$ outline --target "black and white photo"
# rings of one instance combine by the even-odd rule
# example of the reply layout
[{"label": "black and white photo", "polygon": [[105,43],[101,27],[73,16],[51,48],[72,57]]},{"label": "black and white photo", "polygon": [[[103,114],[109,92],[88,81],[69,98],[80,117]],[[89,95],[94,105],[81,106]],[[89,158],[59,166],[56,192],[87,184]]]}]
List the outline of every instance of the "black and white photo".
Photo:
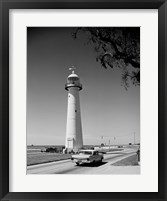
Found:
[{"label": "black and white photo", "polygon": [[27,118],[26,122],[27,126],[26,132],[27,154],[27,174],[95,174],[99,175],[104,174],[140,174],[140,27],[27,27]]}]

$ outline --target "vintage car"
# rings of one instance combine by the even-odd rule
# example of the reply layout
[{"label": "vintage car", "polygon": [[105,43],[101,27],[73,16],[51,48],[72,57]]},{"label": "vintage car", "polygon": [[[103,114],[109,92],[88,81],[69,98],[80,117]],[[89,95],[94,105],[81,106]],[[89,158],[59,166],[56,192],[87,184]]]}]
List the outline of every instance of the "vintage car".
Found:
[{"label": "vintage car", "polygon": [[101,154],[99,154],[99,152],[95,150],[81,150],[80,149],[79,154],[72,155],[71,158],[72,162],[76,163],[76,165],[79,165],[83,163],[91,163],[95,164],[97,162],[102,162],[103,158],[103,155]]}]

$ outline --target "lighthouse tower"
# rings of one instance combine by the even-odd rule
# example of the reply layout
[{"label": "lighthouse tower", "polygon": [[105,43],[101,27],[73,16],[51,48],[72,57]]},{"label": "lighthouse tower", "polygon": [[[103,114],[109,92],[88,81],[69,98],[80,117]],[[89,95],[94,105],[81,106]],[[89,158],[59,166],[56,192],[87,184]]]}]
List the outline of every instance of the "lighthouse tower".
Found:
[{"label": "lighthouse tower", "polygon": [[75,68],[73,67],[68,70],[72,70],[72,73],[68,76],[67,81],[66,85],[65,83],[65,88],[68,92],[68,101],[67,116],[66,135],[66,140],[65,147],[67,151],[68,152],[72,150],[76,151],[82,148],[83,147],[82,128],[81,121],[80,104],[79,95],[79,91],[82,90],[82,85],[80,82],[78,75],[74,73]]}]

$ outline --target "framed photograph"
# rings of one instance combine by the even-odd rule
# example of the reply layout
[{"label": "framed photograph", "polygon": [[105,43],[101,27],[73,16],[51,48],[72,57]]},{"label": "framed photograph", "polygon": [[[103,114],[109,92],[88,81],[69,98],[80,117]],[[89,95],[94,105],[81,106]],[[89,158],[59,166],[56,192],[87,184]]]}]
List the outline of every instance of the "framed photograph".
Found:
[{"label": "framed photograph", "polygon": [[167,5],[166,1],[116,1],[110,0],[105,2],[101,0],[91,1],[65,1],[61,2],[56,0],[27,0],[1,1],[1,39],[2,43],[1,60],[1,116],[0,182],[1,186],[0,195],[1,200],[60,200],[65,199],[74,200],[109,200],[125,200],[133,199],[144,200],[148,199],[157,200],[166,200],[166,141],[165,131],[166,101],[165,93],[166,89],[165,81],[166,75],[166,13]]}]

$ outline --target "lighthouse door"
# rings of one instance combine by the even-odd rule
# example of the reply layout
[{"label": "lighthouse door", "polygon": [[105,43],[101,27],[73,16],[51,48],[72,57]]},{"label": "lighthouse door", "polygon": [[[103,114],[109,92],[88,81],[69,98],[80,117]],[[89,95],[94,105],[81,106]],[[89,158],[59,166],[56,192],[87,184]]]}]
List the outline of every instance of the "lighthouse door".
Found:
[{"label": "lighthouse door", "polygon": [[72,138],[68,138],[68,148],[73,148],[73,139]]}]

